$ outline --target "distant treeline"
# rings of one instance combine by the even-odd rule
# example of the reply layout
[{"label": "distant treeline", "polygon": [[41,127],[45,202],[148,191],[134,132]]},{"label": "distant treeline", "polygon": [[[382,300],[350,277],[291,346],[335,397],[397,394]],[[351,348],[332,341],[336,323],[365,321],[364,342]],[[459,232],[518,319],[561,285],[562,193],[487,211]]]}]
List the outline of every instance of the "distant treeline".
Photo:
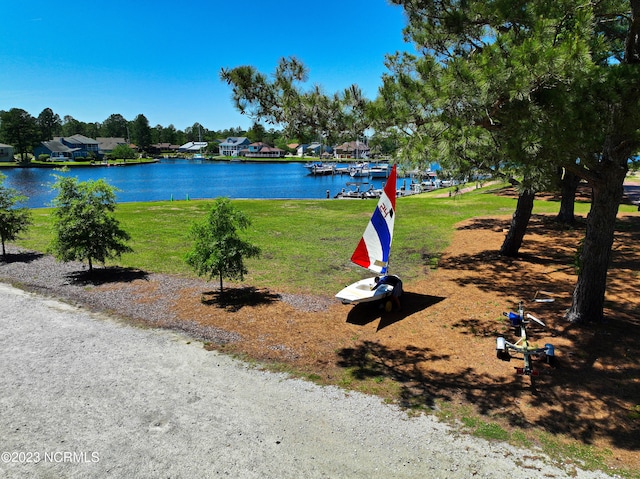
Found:
[{"label": "distant treeline", "polygon": [[[210,130],[197,122],[183,130],[177,130],[173,124],[166,126],[160,125],[150,126],[147,118],[141,113],[132,120],[127,120],[122,114],[113,114],[101,122],[82,122],[69,115],[61,117],[50,108],[46,108],[35,117],[28,112],[17,107],[7,111],[0,109],[0,142],[13,146],[16,154],[25,155],[32,152],[41,142],[51,140],[55,137],[68,137],[78,134],[91,138],[123,138],[142,151],[147,151],[150,145],[165,143],[173,145],[182,145],[190,141],[205,141],[209,143],[209,152],[216,153],[218,140],[223,140],[229,137],[246,137],[252,142],[262,142],[289,152],[294,152],[288,145],[295,144],[309,144],[315,141],[323,141],[317,133],[301,134],[295,137],[287,135],[285,131],[273,128],[267,129],[260,123],[255,122],[249,130],[245,130],[240,127],[234,127],[222,130]],[[383,154],[389,154],[397,149],[397,145],[393,138],[374,135],[367,141],[369,146]],[[346,134],[342,141],[349,141],[355,139]]]},{"label": "distant treeline", "polygon": [[287,144],[304,141],[306,139],[285,138],[281,130],[271,129],[267,130],[257,122],[248,131],[238,127],[221,130],[210,130],[197,122],[183,130],[177,130],[173,124],[166,126],[160,125],[150,126],[146,117],[141,113],[132,120],[127,120],[122,114],[113,114],[101,122],[82,122],[69,115],[62,117],[49,108],[45,108],[36,117],[18,107],[7,111],[0,109],[0,142],[14,146],[17,154],[30,153],[43,141],[47,141],[57,137],[67,137],[80,134],[90,138],[107,137],[123,138],[143,150],[154,144],[167,143],[174,145],[181,145],[191,141],[204,141],[212,143],[230,136],[247,136],[252,142],[261,141],[287,151]]}]

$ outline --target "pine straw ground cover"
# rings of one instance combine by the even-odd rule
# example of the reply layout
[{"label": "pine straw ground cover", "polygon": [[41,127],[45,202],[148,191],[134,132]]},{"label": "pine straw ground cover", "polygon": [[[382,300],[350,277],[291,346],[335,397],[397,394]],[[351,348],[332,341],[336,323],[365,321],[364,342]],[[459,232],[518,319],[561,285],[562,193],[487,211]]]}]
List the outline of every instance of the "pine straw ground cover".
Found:
[{"label": "pine straw ground cover", "polygon": [[[635,478],[640,470],[640,314],[638,294],[640,262],[640,213],[621,216],[609,276],[605,322],[575,325],[563,320],[576,280],[574,264],[576,248],[584,233],[584,217],[574,229],[562,229],[547,215],[533,216],[519,259],[500,258],[497,254],[511,217],[474,218],[458,225],[453,241],[433,270],[425,266],[424,278],[405,285],[402,311],[386,313],[374,306],[344,306],[332,298],[298,295],[246,287],[231,288],[222,300],[211,284],[191,281],[168,294],[160,275],[124,283],[111,283],[92,289],[93,294],[122,287],[138,305],[162,299],[178,322],[192,322],[226,332],[233,340],[211,341],[207,346],[326,384],[333,384],[382,396],[411,409],[436,411],[442,418],[454,417],[473,430],[483,425],[504,432],[497,437],[533,441],[551,449],[567,442],[588,446],[576,456],[594,456],[601,464],[628,471]],[[547,323],[547,329],[528,329],[535,345],[554,344],[558,360],[556,368],[538,362],[539,377],[516,376],[514,367],[523,365],[521,357],[504,363],[496,358],[495,337],[502,335],[514,342],[516,338],[501,313],[515,308],[522,299],[529,311]],[[552,303],[535,303],[531,301],[537,290],[552,292],[556,301]]]}]

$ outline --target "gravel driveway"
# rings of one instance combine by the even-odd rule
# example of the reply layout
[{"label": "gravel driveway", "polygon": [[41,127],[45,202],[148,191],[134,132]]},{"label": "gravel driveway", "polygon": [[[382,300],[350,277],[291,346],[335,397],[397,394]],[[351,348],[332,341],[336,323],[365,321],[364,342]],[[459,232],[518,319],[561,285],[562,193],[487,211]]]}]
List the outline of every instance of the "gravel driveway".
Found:
[{"label": "gravel driveway", "polygon": [[109,317],[0,284],[0,367],[2,371],[0,401],[0,477],[17,478],[112,477],[116,478],[197,477],[274,478],[541,478],[598,478],[606,475],[550,466],[542,454],[458,434],[429,416],[409,418],[397,408],[382,404],[379,399],[263,372],[226,356],[204,350],[201,344],[178,332],[130,326]]}]

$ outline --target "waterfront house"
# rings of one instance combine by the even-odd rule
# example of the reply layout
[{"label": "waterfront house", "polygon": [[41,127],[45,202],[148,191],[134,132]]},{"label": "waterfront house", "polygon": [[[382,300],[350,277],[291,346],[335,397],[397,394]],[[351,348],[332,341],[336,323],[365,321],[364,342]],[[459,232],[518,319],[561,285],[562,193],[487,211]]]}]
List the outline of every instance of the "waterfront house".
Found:
[{"label": "waterfront house", "polygon": [[0,143],[0,162],[10,162],[14,161],[14,150],[13,146],[8,145]]},{"label": "waterfront house", "polygon": [[54,140],[42,142],[38,147],[34,148],[34,154],[36,158],[43,154],[49,155],[51,159],[70,160],[89,158],[99,158],[99,146],[98,141],[87,137],[77,134],[69,137],[54,137]]},{"label": "waterfront house", "polygon": [[302,157],[304,156],[308,146],[308,144],[298,144],[295,149],[296,149],[296,154],[298,157]]},{"label": "waterfront house", "polygon": [[155,155],[164,154],[172,154],[176,153],[179,149],[181,145],[176,145],[169,143],[156,143],[158,144],[149,145],[148,152]]},{"label": "waterfront house", "polygon": [[353,141],[349,142],[346,142],[338,146],[336,146],[334,150],[336,158],[343,158],[366,159],[369,157],[370,149],[365,143],[358,141]]},{"label": "waterfront house", "polygon": [[255,143],[251,143],[247,148],[240,151],[240,155],[249,158],[279,158],[284,157],[286,152],[281,149],[276,147],[272,147],[262,142],[257,142]]},{"label": "waterfront house", "polygon": [[333,152],[333,148],[329,145],[325,145],[319,142],[313,142],[307,146],[306,152],[308,155],[326,158],[330,157]]},{"label": "waterfront house", "polygon": [[44,141],[38,147],[34,148],[34,155],[37,159],[41,155],[48,155],[51,161],[64,161],[73,160],[75,152],[80,151],[77,149],[73,149],[64,144],[58,139],[54,140]]},{"label": "waterfront house", "polygon": [[304,144],[298,145],[298,148],[296,150],[297,156],[302,157],[306,155],[326,158],[330,157],[333,152],[333,148],[328,145],[324,145],[319,142],[314,142],[310,144]]},{"label": "waterfront house", "polygon": [[112,152],[117,146],[122,145],[128,145],[127,141],[123,138],[113,137],[99,137],[95,139],[98,141],[98,150],[100,157]]},{"label": "waterfront house", "polygon": [[227,137],[219,146],[220,156],[228,156],[232,157],[239,156],[241,150],[246,149],[251,143],[249,139],[245,137]]},{"label": "waterfront house", "polygon": [[98,141],[79,134],[68,137],[53,138],[54,140],[58,139],[65,145],[71,149],[76,150],[73,156],[74,159],[81,157],[87,158],[90,157],[99,157],[99,146]]}]

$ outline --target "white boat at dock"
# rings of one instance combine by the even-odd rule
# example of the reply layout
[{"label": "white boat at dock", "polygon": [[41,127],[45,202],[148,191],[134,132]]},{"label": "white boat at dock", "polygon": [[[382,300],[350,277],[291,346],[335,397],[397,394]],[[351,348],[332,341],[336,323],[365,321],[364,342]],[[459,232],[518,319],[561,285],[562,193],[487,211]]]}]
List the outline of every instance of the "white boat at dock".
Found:
[{"label": "white boat at dock", "polygon": [[368,162],[359,162],[354,165],[350,166],[349,173],[351,177],[370,177],[370,166]]},{"label": "white boat at dock", "polygon": [[388,163],[377,163],[370,167],[370,178],[388,178],[390,170],[390,167]]},{"label": "white boat at dock", "polygon": [[308,168],[309,174],[314,175],[331,175],[335,174],[336,170],[336,164],[329,164],[320,162],[311,163],[305,164],[305,168]]},{"label": "white boat at dock", "polygon": [[367,190],[361,190],[362,183],[348,182],[346,186],[355,186],[355,189],[348,190],[344,188],[338,193],[333,198],[340,199],[376,199],[380,198],[383,190],[381,189],[376,189],[372,183]]}]

